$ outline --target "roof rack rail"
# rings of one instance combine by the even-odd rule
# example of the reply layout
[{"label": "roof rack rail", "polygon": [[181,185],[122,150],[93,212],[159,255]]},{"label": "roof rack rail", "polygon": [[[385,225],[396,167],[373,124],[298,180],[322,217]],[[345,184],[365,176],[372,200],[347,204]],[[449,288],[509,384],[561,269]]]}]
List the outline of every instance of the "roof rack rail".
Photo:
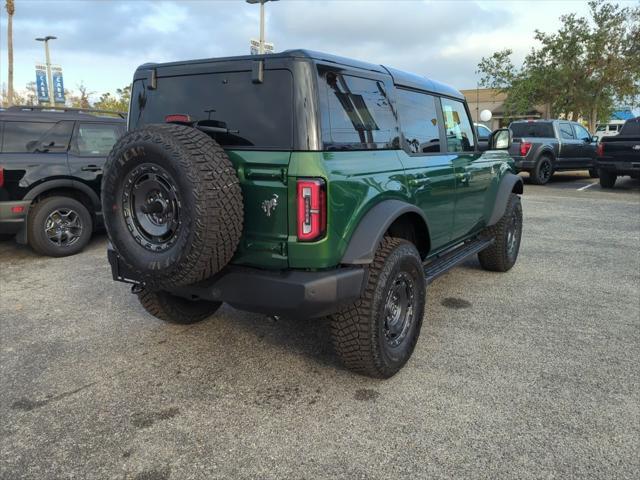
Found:
[{"label": "roof rack rail", "polygon": [[24,105],[17,105],[9,107],[6,111],[18,111],[31,110],[38,111],[49,110],[66,112],[70,112],[92,114],[105,114],[116,115],[126,120],[127,113],[125,112],[114,111],[89,108],[63,107],[40,106]]}]

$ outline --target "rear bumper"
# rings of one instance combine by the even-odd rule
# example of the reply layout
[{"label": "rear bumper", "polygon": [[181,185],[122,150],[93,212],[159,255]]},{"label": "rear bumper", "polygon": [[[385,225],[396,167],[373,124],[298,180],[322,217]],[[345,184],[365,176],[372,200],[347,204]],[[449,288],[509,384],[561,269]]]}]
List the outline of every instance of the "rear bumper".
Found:
[{"label": "rear bumper", "polygon": [[525,171],[529,171],[533,169],[535,165],[535,161],[532,160],[525,157],[520,156],[516,155],[517,156],[512,156],[517,172]]},{"label": "rear bumper", "polygon": [[640,160],[636,161],[619,161],[604,159],[597,159],[596,164],[597,168],[602,169],[606,171],[614,172],[619,175],[636,175],[640,174]]},{"label": "rear bumper", "polygon": [[17,234],[25,227],[29,208],[31,201],[12,201],[10,202],[0,202],[0,234]]},{"label": "rear bumper", "polygon": [[[323,316],[335,313],[342,305],[355,301],[360,295],[364,284],[366,272],[364,267],[344,268],[337,268],[325,271],[304,271],[300,270],[268,271],[253,268],[229,266],[222,272],[208,280],[193,285],[171,289],[171,293],[192,300],[204,300],[225,302],[238,309],[259,313],[310,318]],[[116,251],[109,247],[108,256],[114,280],[134,284],[139,283],[122,262]]]}]

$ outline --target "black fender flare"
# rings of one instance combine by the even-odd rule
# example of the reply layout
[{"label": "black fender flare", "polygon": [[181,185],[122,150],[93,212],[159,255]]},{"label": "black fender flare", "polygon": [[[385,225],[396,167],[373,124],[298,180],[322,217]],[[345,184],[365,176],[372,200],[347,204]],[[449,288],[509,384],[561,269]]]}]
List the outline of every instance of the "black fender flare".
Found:
[{"label": "black fender flare", "polygon": [[394,221],[402,215],[408,213],[416,213],[423,219],[428,232],[428,225],[424,212],[414,205],[398,200],[393,199],[383,201],[377,204],[368,211],[361,220],[350,240],[347,248],[342,258],[341,263],[359,265],[368,264],[372,262],[376,251],[385,233]]},{"label": "black fender flare", "polygon": [[497,223],[502,217],[506,209],[509,198],[512,192],[522,194],[524,184],[521,177],[512,173],[507,173],[502,179],[499,185],[496,193],[494,205],[492,213],[487,222],[487,226],[491,226]]},{"label": "black fender flare", "polygon": [[88,196],[92,203],[95,212],[101,211],[101,205],[99,196],[91,188],[84,184],[70,179],[56,179],[54,180],[50,180],[39,184],[27,192],[28,193],[24,196],[24,200],[33,200],[41,194],[57,188],[68,188],[80,191]]},{"label": "black fender flare", "polygon": [[540,147],[536,153],[535,162],[539,162],[537,161],[543,156],[549,156],[551,159],[553,165],[555,165],[556,160],[557,156],[555,151],[553,147],[551,145],[545,144]]}]

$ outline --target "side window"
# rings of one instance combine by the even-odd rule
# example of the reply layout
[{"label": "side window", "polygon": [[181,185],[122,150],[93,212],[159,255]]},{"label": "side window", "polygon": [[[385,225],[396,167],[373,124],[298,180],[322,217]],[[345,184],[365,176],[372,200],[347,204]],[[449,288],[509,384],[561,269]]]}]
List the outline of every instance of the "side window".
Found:
[{"label": "side window", "polygon": [[560,123],[560,133],[562,138],[565,139],[575,139],[571,126],[569,123]]},{"label": "side window", "polygon": [[24,153],[33,152],[41,144],[41,140],[45,134],[55,126],[56,122],[34,122],[6,121],[4,129],[2,151],[4,153]]},{"label": "side window", "polygon": [[444,118],[448,152],[474,151],[474,139],[472,125],[462,102],[443,98],[441,99]]},{"label": "side window", "polygon": [[111,149],[118,139],[121,134],[121,129],[118,125],[80,122],[74,134],[71,150],[74,154],[82,156],[107,156]]},{"label": "side window", "polygon": [[490,129],[489,128],[481,124],[477,126],[478,139],[487,140],[491,133],[492,133]]},{"label": "side window", "polygon": [[576,136],[577,139],[585,141],[591,141],[591,136],[587,130],[581,126],[576,124],[573,125],[573,126]]},{"label": "side window", "polygon": [[322,111],[322,138],[326,149],[373,149],[398,148],[397,122],[388,97],[383,81],[362,78],[329,71],[321,76],[320,81],[326,91],[327,101]]},{"label": "side window", "polygon": [[423,153],[440,152],[440,138],[436,106],[434,96],[412,91],[397,89],[397,102],[398,110],[404,141],[404,145],[407,150],[412,153]]}]

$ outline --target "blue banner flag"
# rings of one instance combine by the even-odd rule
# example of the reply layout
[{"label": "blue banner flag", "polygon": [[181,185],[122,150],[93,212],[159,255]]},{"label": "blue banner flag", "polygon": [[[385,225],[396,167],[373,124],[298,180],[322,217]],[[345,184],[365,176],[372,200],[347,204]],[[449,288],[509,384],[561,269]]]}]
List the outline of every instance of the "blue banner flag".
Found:
[{"label": "blue banner flag", "polygon": [[52,79],[54,95],[54,102],[64,104],[65,102],[63,79],[62,69],[54,67],[52,70]]},{"label": "blue banner flag", "polygon": [[36,68],[36,80],[37,98],[39,103],[45,103],[50,101],[49,96],[47,77],[46,70],[38,68]]}]

